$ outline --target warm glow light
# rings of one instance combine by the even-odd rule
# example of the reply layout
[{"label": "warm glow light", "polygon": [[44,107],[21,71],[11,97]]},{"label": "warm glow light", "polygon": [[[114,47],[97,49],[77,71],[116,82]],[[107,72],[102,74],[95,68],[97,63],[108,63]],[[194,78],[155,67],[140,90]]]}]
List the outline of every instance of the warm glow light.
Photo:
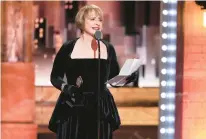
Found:
[{"label": "warm glow light", "polygon": [[67,9],[68,9],[68,5],[65,5],[64,8]]},{"label": "warm glow light", "polygon": [[36,50],[38,47],[38,45],[35,44],[34,47]]},{"label": "warm glow light", "polygon": [[42,38],[43,38],[43,33],[39,33],[39,37]]},{"label": "warm glow light", "polygon": [[40,33],[43,33],[44,29],[43,31],[43,28],[41,28],[39,29]]},{"label": "warm glow light", "polygon": [[206,27],[206,8],[203,12],[203,26]]},{"label": "warm glow light", "polygon": [[49,56],[46,54],[43,55],[44,59],[45,59]]},{"label": "warm glow light", "polygon": [[38,40],[36,39],[35,38],[34,43],[38,43]]},{"label": "warm glow light", "polygon": [[36,17],[35,22],[38,23],[39,21],[38,17],[37,19]]},{"label": "warm glow light", "polygon": [[69,5],[69,7],[67,8],[72,9],[73,7],[73,5]]},{"label": "warm glow light", "polygon": [[39,28],[39,24],[37,24],[39,23],[35,24],[35,28]]},{"label": "warm glow light", "polygon": [[41,18],[40,19],[40,23],[43,23],[43,20],[45,19]]}]

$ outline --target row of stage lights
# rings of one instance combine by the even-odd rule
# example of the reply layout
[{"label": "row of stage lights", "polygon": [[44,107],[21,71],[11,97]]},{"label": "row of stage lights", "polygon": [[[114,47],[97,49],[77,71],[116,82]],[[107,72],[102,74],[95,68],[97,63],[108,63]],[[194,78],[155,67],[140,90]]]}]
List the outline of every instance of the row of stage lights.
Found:
[{"label": "row of stage lights", "polygon": [[68,23],[74,23],[75,21],[75,17],[77,13],[79,8],[79,4],[80,2],[79,1],[67,0],[68,1],[64,1],[65,16],[66,21],[65,24],[67,27]]},{"label": "row of stage lights", "polygon": [[175,139],[175,100],[176,92],[175,94],[176,82],[176,41],[177,35],[176,31],[177,23],[177,0],[163,0],[162,3],[161,18],[161,22],[162,28],[161,26],[162,48],[161,68],[160,85],[160,99],[159,104],[160,112],[159,118],[160,116],[159,123],[159,139]]},{"label": "row of stage lights", "polygon": [[73,7],[73,1],[72,0],[68,1],[69,0],[65,1],[64,8],[67,9],[71,10]]},{"label": "row of stage lights", "polygon": [[34,45],[34,48],[38,48],[40,46],[38,45],[43,45],[45,40],[44,41],[45,37],[45,30],[46,22],[45,24],[46,20],[45,19],[41,17],[42,18],[36,18],[35,21],[34,25],[35,29]]},{"label": "row of stage lights", "polygon": [[44,23],[44,19],[42,18],[39,19],[38,17],[35,21],[35,28],[40,30],[38,31],[39,33],[39,38],[43,38],[44,37],[43,33],[44,35],[44,29],[41,27],[39,27],[41,23],[42,25]]}]

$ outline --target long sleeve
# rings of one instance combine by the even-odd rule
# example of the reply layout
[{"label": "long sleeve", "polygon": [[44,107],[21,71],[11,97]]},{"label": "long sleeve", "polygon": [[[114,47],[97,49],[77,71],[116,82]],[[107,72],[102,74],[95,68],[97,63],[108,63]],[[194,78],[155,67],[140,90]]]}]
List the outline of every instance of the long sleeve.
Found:
[{"label": "long sleeve", "polygon": [[113,78],[114,77],[119,74],[120,70],[119,63],[118,64],[116,53],[114,48],[111,44],[110,50],[111,48],[110,52],[111,50],[111,57],[110,70],[109,79]]},{"label": "long sleeve", "polygon": [[65,61],[67,57],[66,43],[65,42],[57,53],[55,58],[54,61],[53,66],[50,77],[50,80],[53,86],[61,91],[63,90],[63,88],[66,84],[66,83],[63,79],[65,71]]}]

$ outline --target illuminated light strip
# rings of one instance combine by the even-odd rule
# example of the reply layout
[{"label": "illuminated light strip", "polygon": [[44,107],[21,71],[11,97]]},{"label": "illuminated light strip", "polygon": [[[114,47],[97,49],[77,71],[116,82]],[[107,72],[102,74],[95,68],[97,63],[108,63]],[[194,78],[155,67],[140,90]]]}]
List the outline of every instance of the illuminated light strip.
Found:
[{"label": "illuminated light strip", "polygon": [[177,36],[176,32],[177,22],[177,0],[163,0],[161,3],[161,37],[162,41],[161,52],[161,59],[160,68],[161,72],[160,79],[160,91],[159,112],[160,110],[159,117],[159,124],[158,135],[159,139],[175,139],[175,99],[176,77],[176,40]]}]

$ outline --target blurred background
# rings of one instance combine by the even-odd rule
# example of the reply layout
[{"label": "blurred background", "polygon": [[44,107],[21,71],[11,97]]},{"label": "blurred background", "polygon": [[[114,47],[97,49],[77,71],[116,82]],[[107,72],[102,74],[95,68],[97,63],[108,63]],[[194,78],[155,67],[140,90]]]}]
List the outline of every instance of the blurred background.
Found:
[{"label": "blurred background", "polygon": [[[143,64],[138,71],[138,77],[136,81],[123,88],[110,88],[118,107],[122,123],[121,127],[118,131],[114,132],[114,139],[158,139],[159,129],[159,103],[164,96],[161,95],[162,88],[161,79],[163,65],[161,66],[163,53],[162,51],[166,50],[162,34],[163,26],[165,26],[162,22],[163,1],[69,1],[5,1],[1,2],[1,38],[2,96],[1,100],[2,110],[1,120],[2,128],[2,135],[3,139],[17,138],[40,139],[56,139],[55,134],[49,131],[47,126],[58,96],[60,92],[51,85],[50,80],[50,75],[54,58],[59,49],[64,42],[79,37],[81,31],[76,28],[74,21],[75,16],[79,9],[87,4],[94,4],[100,7],[104,13],[104,22],[103,29],[104,39],[109,41],[114,45],[119,63],[121,67],[127,58],[138,58],[142,60]],[[176,13],[177,24],[175,24],[177,42],[177,46],[175,58],[176,64],[175,66],[177,77],[174,78],[176,84],[175,89],[177,97],[175,104],[180,118],[176,120],[178,123],[178,128],[182,132],[177,132],[182,138],[177,137],[174,139],[195,139],[194,134],[199,133],[199,139],[205,139],[206,135],[199,130],[190,136],[186,134],[194,128],[188,128],[194,124],[191,121],[184,131],[182,122],[197,118],[197,122],[201,120],[205,121],[204,126],[198,127],[205,129],[206,124],[206,118],[203,112],[197,117],[182,118],[184,114],[191,115],[197,105],[205,108],[206,102],[204,93],[206,90],[204,83],[206,78],[200,81],[199,77],[205,77],[205,67],[206,47],[206,14],[204,6],[199,3],[194,1],[186,2],[178,2]],[[197,79],[201,82],[196,87],[192,87]],[[198,97],[191,96],[196,93],[190,93],[199,90]],[[189,102],[197,102],[190,105],[193,109],[188,110]]]},{"label": "blurred background", "polygon": [[[139,82],[140,86],[158,87],[159,71],[160,40],[159,39],[160,31],[159,27],[160,21],[160,2],[156,1],[152,2],[136,1],[132,1],[128,2],[124,1],[72,1],[35,1],[28,5],[31,13],[27,13],[30,19],[32,31],[31,33],[32,37],[31,55],[29,56],[35,64],[35,86],[51,86],[50,80],[49,78],[54,57],[56,53],[65,41],[79,37],[80,33],[79,29],[76,28],[74,18],[79,9],[86,4],[95,4],[102,8],[104,12],[104,28],[103,30],[104,38],[112,43],[116,49],[119,63],[121,67],[127,58],[141,58],[145,65],[141,69]],[[20,36],[25,36],[20,31],[24,30],[24,24],[26,24],[23,18],[22,11],[16,7],[16,11],[10,12],[11,23],[14,17],[17,18],[19,22],[12,23],[11,27],[16,30],[12,34],[14,37],[13,43],[18,43],[17,47],[24,46]],[[7,59],[10,61],[24,61],[25,57],[23,48],[19,48],[17,52],[14,50],[8,50],[11,54],[11,58]],[[20,2],[19,5],[23,4],[25,2]]]}]

